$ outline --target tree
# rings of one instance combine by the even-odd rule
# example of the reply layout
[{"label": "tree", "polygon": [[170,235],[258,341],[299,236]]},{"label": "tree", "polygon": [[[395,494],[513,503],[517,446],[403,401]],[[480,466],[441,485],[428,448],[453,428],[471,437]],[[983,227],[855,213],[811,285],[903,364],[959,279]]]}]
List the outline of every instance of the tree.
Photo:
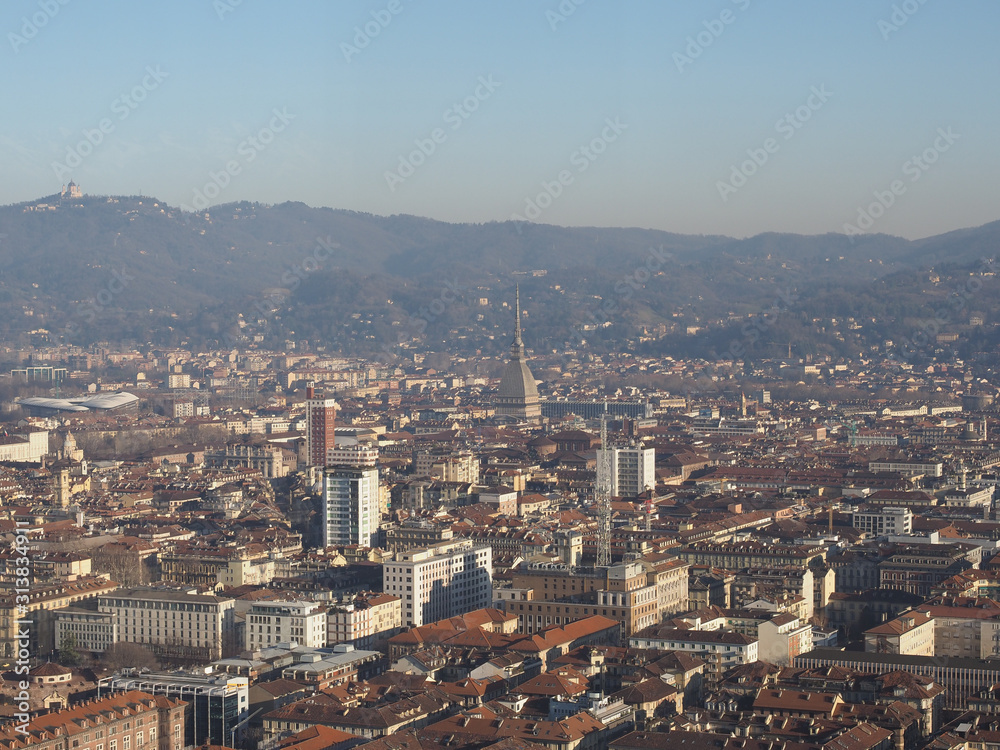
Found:
[{"label": "tree", "polygon": [[137,553],[129,549],[124,545],[115,542],[111,542],[100,547],[92,553],[92,568],[95,573],[107,573],[111,579],[126,588],[142,585],[149,582],[149,571]]},{"label": "tree", "polygon": [[102,657],[102,665],[110,671],[118,671],[125,668],[148,669],[155,669],[158,665],[156,658],[149,650],[140,644],[122,641],[114,644],[105,651]]},{"label": "tree", "polygon": [[59,647],[58,659],[58,663],[65,667],[71,668],[81,666],[85,660],[78,650],[78,644],[74,635],[70,634],[65,636]]}]

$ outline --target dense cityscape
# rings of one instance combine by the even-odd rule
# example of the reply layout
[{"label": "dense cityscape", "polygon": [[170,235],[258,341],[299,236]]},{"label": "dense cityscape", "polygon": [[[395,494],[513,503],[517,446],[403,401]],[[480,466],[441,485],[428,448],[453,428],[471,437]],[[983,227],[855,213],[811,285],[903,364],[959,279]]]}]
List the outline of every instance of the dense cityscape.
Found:
[{"label": "dense cityscape", "polygon": [[[960,748],[991,742],[1000,673],[1000,526],[996,505],[995,386],[973,364],[947,360],[920,367],[893,359],[763,358],[755,372],[738,361],[708,362],[631,355],[532,357],[530,311],[509,300],[508,355],[498,378],[427,367],[421,354],[390,363],[309,352],[307,341],[289,351],[93,346],[9,347],[0,491],[8,540],[0,597],[7,747],[82,747],[115,750],[148,744],[298,750],[333,748],[729,748],[857,750]],[[683,378],[683,393],[650,386],[655,376]],[[545,359],[545,381],[532,375]]]},{"label": "dense cityscape", "polygon": [[663,2],[659,0],[283,0],[279,2],[6,0],[0,4],[0,94],[8,106],[0,147],[0,750],[1000,750],[1000,223],[995,195],[1000,162],[998,2],[897,0]]}]

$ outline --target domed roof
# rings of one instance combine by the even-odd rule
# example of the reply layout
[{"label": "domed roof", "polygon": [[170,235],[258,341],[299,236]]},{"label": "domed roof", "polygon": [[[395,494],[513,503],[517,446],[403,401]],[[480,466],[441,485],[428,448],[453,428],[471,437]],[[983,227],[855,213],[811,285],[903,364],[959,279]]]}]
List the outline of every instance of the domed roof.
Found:
[{"label": "domed roof", "polygon": [[55,663],[47,662],[36,667],[29,672],[29,676],[35,677],[44,676],[60,676],[72,674],[72,670]]},{"label": "domed roof", "polygon": [[532,418],[540,416],[540,402],[536,382],[525,361],[524,346],[521,337],[519,287],[517,287],[515,308],[516,322],[514,338],[510,347],[510,359],[504,371],[495,400],[496,413],[501,416],[510,416],[522,418]]},{"label": "domed roof", "polygon": [[529,441],[527,446],[533,447],[552,446],[556,446],[557,443],[544,434]]},{"label": "domed roof", "polygon": [[507,365],[499,385],[498,398],[538,399],[538,394],[536,382],[525,361],[512,359]]}]

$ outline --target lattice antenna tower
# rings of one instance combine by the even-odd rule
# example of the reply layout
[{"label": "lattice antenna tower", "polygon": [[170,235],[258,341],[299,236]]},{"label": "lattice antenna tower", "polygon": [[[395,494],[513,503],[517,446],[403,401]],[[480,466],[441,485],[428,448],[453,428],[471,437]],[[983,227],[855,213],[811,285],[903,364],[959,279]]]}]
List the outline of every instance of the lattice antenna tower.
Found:
[{"label": "lattice antenna tower", "polygon": [[651,523],[654,505],[653,500],[654,493],[653,488],[647,485],[646,489],[648,494],[648,497],[646,505],[645,522],[645,531],[651,531]]},{"label": "lattice antenna tower", "polygon": [[611,566],[611,492],[612,456],[607,433],[607,404],[602,415],[600,436],[601,442],[600,457],[598,463],[595,490],[595,496],[598,507],[598,519],[599,523],[598,538],[597,566]]}]

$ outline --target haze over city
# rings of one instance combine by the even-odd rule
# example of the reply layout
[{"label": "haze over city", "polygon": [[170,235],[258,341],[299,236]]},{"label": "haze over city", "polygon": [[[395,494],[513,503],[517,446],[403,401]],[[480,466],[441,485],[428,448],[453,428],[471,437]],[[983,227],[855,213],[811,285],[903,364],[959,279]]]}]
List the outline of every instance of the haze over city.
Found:
[{"label": "haze over city", "polygon": [[[993,37],[1000,9],[988,0],[950,4],[935,1],[810,3],[752,0],[687,3],[567,1],[486,3],[194,1],[154,4],[11,1],[0,10],[5,74],[0,91],[16,112],[0,137],[6,167],[0,202],[15,203],[54,193],[71,178],[94,194],[144,194],[193,208],[236,200],[291,201],[386,215],[404,213],[456,222],[502,221],[515,217],[568,226],[635,226],[683,233],[746,236],[768,231],[806,233],[841,232],[897,180],[905,193],[866,229],[915,239],[998,219],[991,188],[1000,165],[995,88],[1000,53]],[[86,132],[100,143],[88,150]]]}]

